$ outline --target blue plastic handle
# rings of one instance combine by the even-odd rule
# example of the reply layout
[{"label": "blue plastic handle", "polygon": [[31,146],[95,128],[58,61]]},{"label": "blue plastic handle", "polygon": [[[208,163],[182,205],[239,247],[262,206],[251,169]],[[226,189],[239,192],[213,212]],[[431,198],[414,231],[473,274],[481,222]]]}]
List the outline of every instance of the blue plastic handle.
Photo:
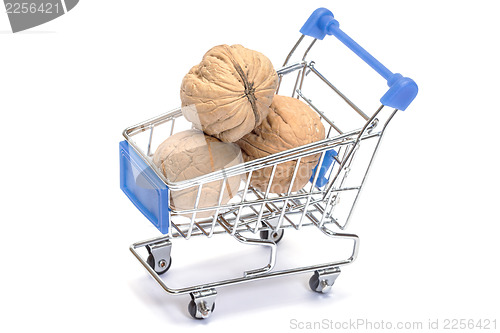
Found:
[{"label": "blue plastic handle", "polygon": [[[316,187],[320,188],[327,184],[329,180],[329,177],[325,177],[327,172],[335,161],[334,162],[334,157],[338,155],[336,151],[332,149],[325,153],[323,160],[315,185]],[[318,166],[317,164],[313,170],[313,171],[309,181],[313,183],[316,172]]]},{"label": "blue plastic handle", "polygon": [[405,110],[415,98],[418,92],[418,87],[412,79],[405,77],[398,73],[393,73],[340,29],[338,21],[334,19],[332,12],[325,8],[319,8],[314,11],[300,30],[301,33],[321,40],[327,35],[334,35],[338,39],[356,54],[365,62],[381,75],[386,80],[390,88],[380,100],[382,104],[400,110]]}]

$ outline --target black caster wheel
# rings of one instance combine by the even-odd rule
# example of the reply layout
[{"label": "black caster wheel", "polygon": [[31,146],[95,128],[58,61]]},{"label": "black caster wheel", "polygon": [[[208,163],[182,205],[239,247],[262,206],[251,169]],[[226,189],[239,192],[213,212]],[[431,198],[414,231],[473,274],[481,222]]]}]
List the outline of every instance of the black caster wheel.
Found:
[{"label": "black caster wheel", "polygon": [[279,231],[267,230],[260,231],[260,238],[266,240],[271,240],[275,242],[276,244],[282,239],[284,234],[284,230],[282,229],[277,230]]},{"label": "black caster wheel", "polygon": [[336,267],[330,269],[319,271],[315,271],[309,280],[309,285],[312,291],[320,293],[328,293],[331,289],[340,273],[340,268]]},{"label": "black caster wheel", "polygon": [[215,302],[214,302],[210,311],[207,311],[207,312],[204,317],[197,313],[197,308],[196,304],[194,300],[191,300],[188,305],[188,311],[191,316],[195,319],[199,319],[199,320],[207,318],[215,309]]},{"label": "black caster wheel", "polygon": [[321,291],[318,291],[319,281],[319,275],[316,271],[311,277],[309,280],[309,285],[312,291],[318,292],[321,293]]},{"label": "black caster wheel", "polygon": [[170,267],[172,262],[172,258],[170,257],[168,261],[164,260],[163,259],[156,263],[152,254],[150,254],[147,259],[147,262],[150,267],[159,275],[163,274],[168,271]]}]

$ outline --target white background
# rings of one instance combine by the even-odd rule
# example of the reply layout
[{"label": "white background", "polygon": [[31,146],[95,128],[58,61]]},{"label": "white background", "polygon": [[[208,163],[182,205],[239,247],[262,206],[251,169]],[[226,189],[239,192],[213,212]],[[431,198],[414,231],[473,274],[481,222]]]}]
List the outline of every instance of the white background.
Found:
[{"label": "white background", "polygon": [[[249,2],[223,1],[178,2],[154,0],[82,0],[72,11],[58,19],[25,32],[12,35],[6,14],[0,14],[1,210],[0,332],[87,332],[91,331],[146,332],[199,329],[214,333],[225,329],[245,332],[259,330],[280,332],[290,330],[290,320],[304,321],[366,319],[375,322],[422,321],[425,328],[429,319],[495,319],[500,327],[498,255],[500,235],[498,157],[499,85],[498,7],[497,1],[254,1]],[[319,295],[308,290],[306,274],[218,289],[217,309],[208,321],[192,321],[187,312],[188,296],[172,296],[163,292],[129,252],[128,245],[160,233],[138,212],[119,189],[118,145],[124,128],[179,106],[179,84],[187,70],[213,45],[240,43],[265,54],[279,67],[310,13],[321,5],[332,10],[345,31],[393,71],[412,77],[421,89],[414,103],[392,121],[349,230],[362,237],[358,261],[344,268],[331,294]],[[240,272],[237,252],[242,247],[228,236],[219,236],[206,241],[193,239],[174,243],[172,272],[176,264],[222,251],[222,262],[215,259],[192,270],[194,275],[204,276],[210,268]],[[299,252],[289,245],[295,236],[312,253],[325,254],[318,240],[290,231],[282,243],[289,259]],[[375,81],[377,97],[386,89],[382,78]],[[331,37],[322,42],[343,48]]]}]

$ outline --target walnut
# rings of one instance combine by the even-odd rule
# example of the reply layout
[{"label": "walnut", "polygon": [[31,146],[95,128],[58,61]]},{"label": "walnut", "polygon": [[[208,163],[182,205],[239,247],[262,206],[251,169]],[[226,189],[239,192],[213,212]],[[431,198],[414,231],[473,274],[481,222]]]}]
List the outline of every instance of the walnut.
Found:
[{"label": "walnut", "polygon": [[278,76],[269,59],[262,54],[239,45],[220,45],[214,47],[207,52],[200,63],[192,68],[182,81],[180,94],[181,98],[183,115],[198,129],[225,142],[234,142],[249,133],[265,119],[277,86]]},{"label": "walnut", "polygon": [[[325,138],[325,129],[318,114],[301,101],[295,98],[276,95],[272,102],[268,116],[257,128],[236,143],[242,148],[244,161],[249,161],[276,153],[305,145]],[[277,165],[273,182],[270,189],[270,193],[286,193],[289,188],[296,162],[291,161]],[[314,154],[302,158],[291,191],[298,191],[306,185],[312,174],[312,170],[318,162],[320,154]],[[254,171],[251,180],[251,185],[264,192],[267,188],[272,170],[272,166]]]},{"label": "walnut", "polygon": [[[172,135],[160,144],[153,156],[153,162],[162,172],[169,181],[177,182],[194,178],[235,165],[243,162],[240,148],[235,143],[224,143],[212,137],[207,136],[199,130],[188,130]],[[171,207],[179,210],[194,209],[197,194],[198,186],[193,186],[188,188],[179,190],[170,190]],[[199,201],[198,208],[217,206],[220,195],[223,179],[203,184]],[[240,175],[227,178],[222,198],[221,204],[225,204],[237,193],[241,179]],[[213,215],[214,211],[197,212],[196,217],[207,217]]]}]

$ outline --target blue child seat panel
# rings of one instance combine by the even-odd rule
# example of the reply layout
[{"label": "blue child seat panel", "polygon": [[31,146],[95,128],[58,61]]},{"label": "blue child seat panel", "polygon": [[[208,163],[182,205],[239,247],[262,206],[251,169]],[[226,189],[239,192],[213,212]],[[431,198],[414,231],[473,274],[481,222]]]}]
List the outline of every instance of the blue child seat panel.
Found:
[{"label": "blue child seat panel", "polygon": [[121,141],[119,145],[120,155],[120,188],[148,220],[163,234],[168,233],[169,227],[168,192],[168,188],[163,182],[127,141]]}]

